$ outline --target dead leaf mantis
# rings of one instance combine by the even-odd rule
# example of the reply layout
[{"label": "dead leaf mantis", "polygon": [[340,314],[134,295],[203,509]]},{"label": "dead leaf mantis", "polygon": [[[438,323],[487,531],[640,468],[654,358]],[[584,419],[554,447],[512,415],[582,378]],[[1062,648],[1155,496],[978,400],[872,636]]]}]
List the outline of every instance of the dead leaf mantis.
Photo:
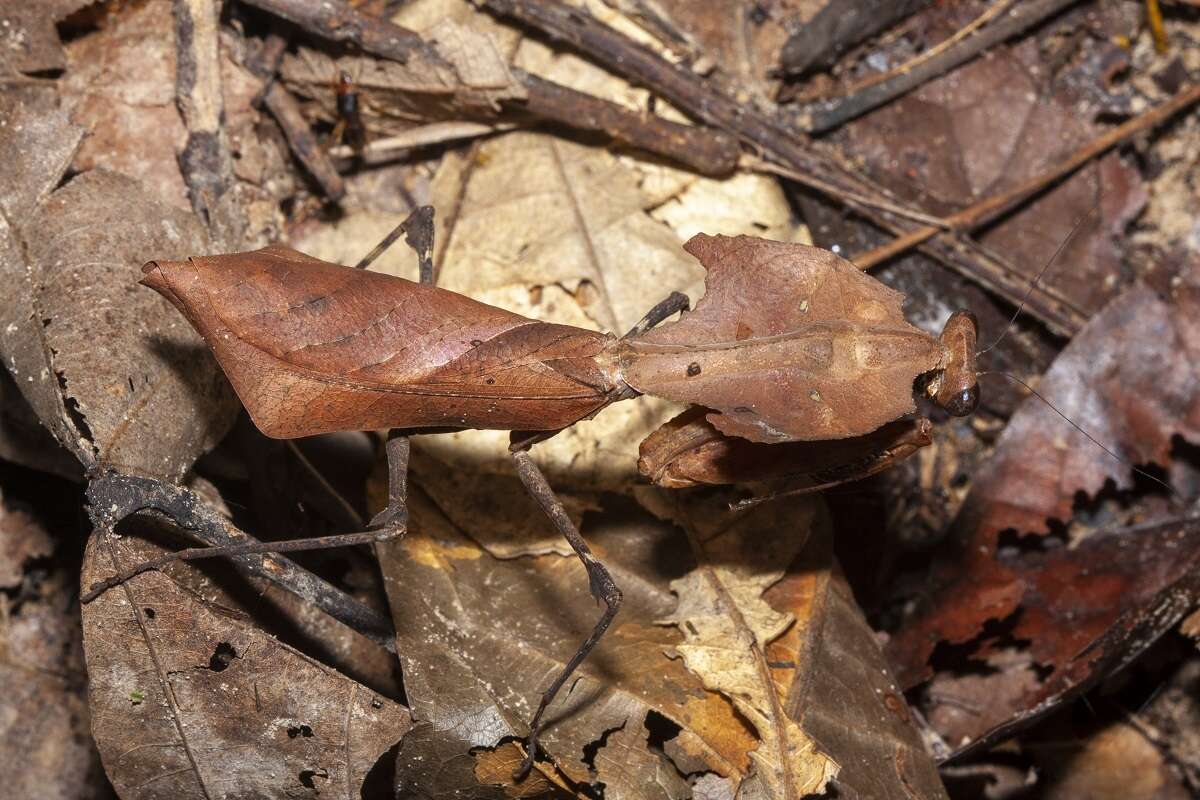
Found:
[{"label": "dead leaf mantis", "polygon": [[[510,454],[522,483],[581,559],[593,595],[606,606],[590,633],[544,693],[532,719],[522,776],[533,764],[545,709],[606,631],[621,606],[621,591],[580,534],[529,453],[529,447],[618,401],[646,393],[703,406],[712,426],[731,441],[744,440],[760,447],[822,447],[841,456],[798,471],[817,477],[810,490],[877,471],[928,442],[928,422],[912,422],[914,381],[921,378],[931,399],[953,414],[969,414],[977,402],[974,317],[954,314],[939,338],[913,327],[902,315],[903,296],[826,250],[747,237],[696,236],[684,246],[707,268],[706,294],[692,312],[684,295],[674,292],[622,337],[532,320],[433,286],[432,209],[420,209],[357,266],[365,267],[404,231],[420,258],[421,282],[330,264],[278,245],[247,253],[147,263],[143,282],[175,304],[208,343],[258,427],[269,436],[288,439],[330,431],[388,429],[389,505],[372,523],[373,532],[312,540],[183,551],[133,568],[92,587],[84,602],[137,573],[178,558],[318,548],[394,538],[405,531],[408,434],[470,428],[511,430]],[[682,310],[679,321],[658,326]]]}]

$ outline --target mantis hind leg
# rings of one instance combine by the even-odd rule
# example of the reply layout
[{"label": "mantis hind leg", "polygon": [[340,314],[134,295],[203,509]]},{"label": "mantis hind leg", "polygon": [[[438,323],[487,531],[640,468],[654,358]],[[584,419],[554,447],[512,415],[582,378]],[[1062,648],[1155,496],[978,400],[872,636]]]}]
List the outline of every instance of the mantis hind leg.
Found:
[{"label": "mantis hind leg", "polygon": [[596,600],[604,603],[605,608],[587,638],[583,641],[551,684],[543,693],[537,709],[531,721],[527,753],[523,762],[514,773],[514,779],[519,780],[529,772],[536,757],[544,713],[566,681],[595,647],[609,627],[621,606],[622,594],[605,566],[592,552],[544,476],[529,454],[527,444],[515,444],[511,453],[518,475],[526,489],[574,550],[586,570],[591,594]]}]

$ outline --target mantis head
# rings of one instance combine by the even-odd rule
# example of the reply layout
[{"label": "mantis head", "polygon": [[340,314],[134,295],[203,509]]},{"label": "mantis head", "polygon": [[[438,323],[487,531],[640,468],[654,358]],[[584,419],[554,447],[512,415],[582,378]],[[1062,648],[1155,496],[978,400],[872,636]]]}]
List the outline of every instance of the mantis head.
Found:
[{"label": "mantis head", "polygon": [[935,404],[954,416],[965,416],[973,413],[978,404],[979,396],[976,351],[978,329],[976,317],[970,311],[957,311],[946,322],[939,339],[947,351],[947,360],[943,368],[935,372],[925,385],[925,392]]}]

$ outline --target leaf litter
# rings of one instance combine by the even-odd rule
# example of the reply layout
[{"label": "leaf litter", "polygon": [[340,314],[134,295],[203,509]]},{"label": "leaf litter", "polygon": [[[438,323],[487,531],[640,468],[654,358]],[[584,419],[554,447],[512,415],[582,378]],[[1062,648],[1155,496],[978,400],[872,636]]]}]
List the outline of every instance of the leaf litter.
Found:
[{"label": "leaf litter", "polygon": [[[577,562],[513,481],[501,432],[422,437],[413,465],[412,527],[406,539],[379,546],[404,671],[403,694],[345,632],[328,631],[321,662],[264,634],[263,612],[223,591],[209,571],[180,566],[139,576],[85,608],[94,736],[121,796],[160,796],[165,785],[254,785],[265,795],[357,792],[369,775],[386,795],[411,789],[429,796],[789,797],[832,780],[840,796],[944,796],[930,753],[1010,734],[1109,675],[1174,626],[1197,591],[1188,579],[1193,533],[1171,498],[1028,405],[1015,415],[973,483],[949,544],[933,553],[936,583],[959,599],[895,622],[906,584],[870,609],[892,632],[888,650],[906,685],[935,667],[933,680],[910,694],[929,726],[904,702],[834,556],[826,515],[811,497],[730,516],[723,506],[742,495],[703,489],[646,502],[676,521],[656,521],[622,496],[636,480],[638,443],[682,408],[649,398],[620,404],[532,451],[601,555],[614,563],[630,604],[559,704],[534,775],[511,782],[535,695],[589,627],[594,615]],[[30,410],[82,463],[181,480],[231,421],[230,393],[207,356],[171,361],[147,341],[196,348],[199,342],[162,299],[133,285],[143,260],[207,254],[212,237],[190,213],[175,153],[188,134],[176,109],[171,21],[162,4],[117,4],[61,22],[76,3],[3,18],[33,46],[5,59],[0,149],[17,156],[0,193],[0,261],[16,292],[4,299],[0,352]],[[282,134],[251,102],[259,84],[243,66],[268,14],[233,5],[221,38],[221,69],[235,165],[234,203],[250,222],[241,250],[263,245],[288,227],[307,253],[350,264],[415,201],[437,206],[440,285],[534,319],[620,334],[671,289],[699,298],[701,270],[679,247],[696,232],[803,242],[805,234],[776,179],[743,171],[714,181],[596,139],[543,127],[407,154],[384,168],[344,162],[358,185],[336,220],[289,158]],[[1024,267],[1039,262],[1099,195],[1104,202],[1049,284],[1067,310],[1047,323],[1086,327],[1037,387],[1070,417],[1122,455],[1183,489],[1196,483],[1188,455],[1192,294],[1180,165],[1189,151],[1188,124],[1140,147],[1148,163],[1108,155],[980,236]],[[942,215],[1030,176],[1103,127],[1099,116],[1160,98],[1166,76],[1143,40],[1123,54],[1111,42],[1119,11],[1066,14],[1050,34],[1006,47],[896,101],[812,149],[854,158],[893,197]],[[525,100],[521,69],[642,113],[683,122],[688,114],[563,46],[460,2],[407,3],[396,19],[421,37],[407,64],[382,61],[292,29],[281,75],[319,135],[336,123],[332,79],[344,68],[358,81],[372,136],[444,119],[502,120]],[[771,113],[799,89],[770,71],[785,34],[813,11],[769,8],[587,3],[588,13]],[[927,37],[943,36],[969,8],[927,10],[934,23],[861,45],[802,92],[858,77]],[[1035,758],[1052,794],[1066,797],[1117,759],[1148,754],[1131,728],[1089,734],[1081,765],[1065,772]],[[292,714],[282,734],[229,723],[227,698],[257,674],[279,691],[266,697]],[[226,447],[200,462],[239,512]],[[1158,174],[1172,180],[1172,196],[1151,193],[1131,250],[1117,235],[1142,208]],[[352,736],[353,750],[329,746],[348,708],[354,720],[387,719]],[[113,673],[151,675],[149,643],[171,663],[164,680],[106,681]],[[981,453],[1003,421],[1003,404],[966,434]],[[311,607],[264,598],[303,629],[322,628]],[[184,757],[192,741],[246,752],[240,758]],[[945,298],[916,297],[916,318],[935,327]],[[102,541],[134,558],[144,526],[135,535]],[[414,275],[415,258],[397,251],[385,271]],[[83,220],[104,234],[71,246],[69,234]],[[281,674],[320,688],[310,696],[288,695]],[[1147,71],[1114,90],[1111,74],[1130,67]],[[1036,753],[1037,734],[1015,739],[1021,759]],[[946,657],[951,642],[966,642],[966,668]],[[361,231],[362,242],[330,242],[331,232]],[[852,530],[857,543],[885,530],[868,524]],[[104,563],[93,542],[88,576]],[[1054,39],[1074,26],[1092,37]],[[164,756],[183,770],[161,777]],[[850,546],[838,511],[839,550]],[[939,440],[949,455],[963,436]],[[1051,62],[1055,81],[1035,77]],[[129,606],[129,591],[153,598]],[[138,379],[160,388],[140,396]],[[1168,787],[1176,774],[1154,768]]]}]

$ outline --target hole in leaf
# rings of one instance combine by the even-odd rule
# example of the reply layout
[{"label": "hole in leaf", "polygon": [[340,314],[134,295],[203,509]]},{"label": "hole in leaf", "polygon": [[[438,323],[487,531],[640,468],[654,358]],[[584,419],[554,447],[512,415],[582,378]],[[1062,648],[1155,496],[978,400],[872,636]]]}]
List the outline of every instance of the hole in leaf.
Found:
[{"label": "hole in leaf", "polygon": [[236,651],[230,643],[226,642],[221,642],[217,646],[209,662],[209,667],[212,671],[219,672],[225,670],[237,655]]},{"label": "hole in leaf", "polygon": [[313,732],[310,726],[306,724],[301,724],[297,726],[292,726],[287,729],[287,736],[291,739],[301,736],[305,738],[309,738],[313,736]]},{"label": "hole in leaf", "polygon": [[303,770],[299,772],[298,777],[301,784],[307,788],[315,788],[314,782],[314,778],[328,779],[328,772],[323,769],[319,768],[315,770]]}]

